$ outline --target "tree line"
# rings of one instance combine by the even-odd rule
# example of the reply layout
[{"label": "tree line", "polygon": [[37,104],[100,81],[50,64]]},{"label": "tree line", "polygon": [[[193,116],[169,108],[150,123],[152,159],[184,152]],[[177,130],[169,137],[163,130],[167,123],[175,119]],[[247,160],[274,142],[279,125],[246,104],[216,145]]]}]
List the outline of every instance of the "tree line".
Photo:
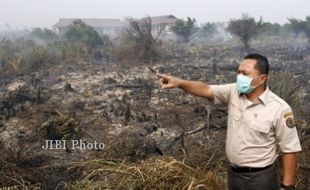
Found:
[{"label": "tree line", "polygon": [[[126,26],[118,38],[111,40],[109,36],[105,35],[101,35],[93,28],[80,20],[76,20],[67,30],[63,36],[59,36],[54,30],[37,28],[33,29],[30,33],[27,39],[10,40],[5,38],[0,40],[0,75],[6,73],[21,73],[32,70],[39,69],[43,66],[48,65],[68,63],[86,63],[98,60],[106,59],[110,62],[121,62],[125,63],[131,60],[138,60],[144,62],[153,62],[159,60],[166,51],[163,47],[163,41],[158,36],[154,36],[152,32],[152,22],[150,17],[146,17],[142,19],[126,18]],[[262,18],[256,19],[244,13],[239,19],[232,19],[225,25],[218,23],[206,22],[199,27],[195,18],[179,19],[169,28],[178,37],[182,43],[189,43],[193,37],[197,36],[212,37],[218,34],[220,28],[224,28],[228,33],[238,38],[242,44],[242,47],[248,52],[251,48],[251,41],[256,36],[261,34],[270,35],[292,35],[296,37],[302,33],[307,39],[310,48],[310,16],[306,17],[305,20],[301,20],[293,18],[289,18],[288,23],[281,25],[277,23],[264,22]]]}]

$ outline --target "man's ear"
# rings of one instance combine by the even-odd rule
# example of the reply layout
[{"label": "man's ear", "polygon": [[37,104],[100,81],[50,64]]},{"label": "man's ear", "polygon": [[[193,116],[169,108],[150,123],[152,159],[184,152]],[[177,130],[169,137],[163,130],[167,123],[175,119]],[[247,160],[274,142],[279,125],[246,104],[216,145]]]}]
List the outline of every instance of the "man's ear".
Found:
[{"label": "man's ear", "polygon": [[262,77],[262,81],[263,79],[265,84],[266,83],[268,79],[268,75],[267,74],[263,74]]}]

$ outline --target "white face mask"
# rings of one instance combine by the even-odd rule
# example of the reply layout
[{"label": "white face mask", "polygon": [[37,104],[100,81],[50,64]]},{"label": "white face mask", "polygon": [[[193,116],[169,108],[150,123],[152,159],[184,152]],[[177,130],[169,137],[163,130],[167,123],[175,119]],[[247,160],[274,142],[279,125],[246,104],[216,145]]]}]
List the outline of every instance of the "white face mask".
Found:
[{"label": "white face mask", "polygon": [[255,87],[254,88],[251,84],[252,80],[256,79],[257,78],[259,77],[253,78],[255,79],[239,74],[238,73],[236,82],[237,88],[239,91],[239,92],[247,94],[252,92],[257,86]]}]

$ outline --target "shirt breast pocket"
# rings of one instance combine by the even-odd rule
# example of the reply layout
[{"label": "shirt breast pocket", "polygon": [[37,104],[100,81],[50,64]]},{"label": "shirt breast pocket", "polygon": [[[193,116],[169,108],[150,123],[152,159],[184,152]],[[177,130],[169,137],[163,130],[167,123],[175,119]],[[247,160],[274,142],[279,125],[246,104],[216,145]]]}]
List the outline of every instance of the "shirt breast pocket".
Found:
[{"label": "shirt breast pocket", "polygon": [[241,109],[237,107],[236,106],[231,104],[229,108],[228,114],[229,112],[229,118],[232,119],[232,123],[233,121],[235,122],[239,122],[241,118],[242,114]]},{"label": "shirt breast pocket", "polygon": [[266,121],[260,121],[256,122],[252,121],[247,127],[246,125],[245,136],[247,142],[252,144],[261,145],[268,143],[270,140],[271,124],[270,122]]}]

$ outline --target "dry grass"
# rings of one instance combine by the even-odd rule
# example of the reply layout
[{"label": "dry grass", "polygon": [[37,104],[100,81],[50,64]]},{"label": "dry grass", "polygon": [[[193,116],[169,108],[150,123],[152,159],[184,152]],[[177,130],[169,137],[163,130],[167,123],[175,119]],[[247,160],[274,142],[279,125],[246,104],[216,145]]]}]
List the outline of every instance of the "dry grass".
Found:
[{"label": "dry grass", "polygon": [[161,157],[163,158],[154,157],[136,164],[133,163],[108,161],[104,160],[93,160],[85,162],[72,164],[72,168],[77,167],[83,167],[88,173],[79,181],[70,184],[66,184],[66,188],[71,189],[98,189],[102,188],[107,189],[207,189],[211,190],[218,189],[225,189],[224,183],[224,179],[220,178],[216,173],[210,170],[208,171],[201,168],[192,167],[171,157]]}]

